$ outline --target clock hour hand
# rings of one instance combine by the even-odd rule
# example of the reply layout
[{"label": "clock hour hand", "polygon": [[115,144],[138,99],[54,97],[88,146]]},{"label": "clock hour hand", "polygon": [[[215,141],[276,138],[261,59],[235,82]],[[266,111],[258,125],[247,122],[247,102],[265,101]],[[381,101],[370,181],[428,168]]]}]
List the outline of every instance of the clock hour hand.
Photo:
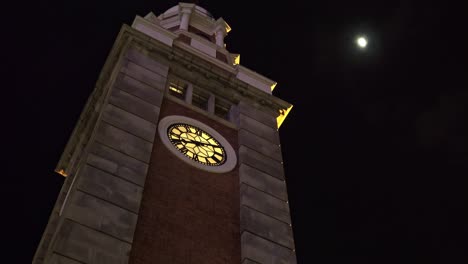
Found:
[{"label": "clock hour hand", "polygon": [[206,143],[201,143],[200,141],[200,145],[205,146],[220,147],[219,145],[214,145]]},{"label": "clock hour hand", "polygon": [[197,146],[206,146],[219,147],[218,145],[214,145],[207,143],[205,143],[197,141],[190,140],[186,140],[182,138],[177,139],[181,142],[187,143],[191,143],[196,145]]}]

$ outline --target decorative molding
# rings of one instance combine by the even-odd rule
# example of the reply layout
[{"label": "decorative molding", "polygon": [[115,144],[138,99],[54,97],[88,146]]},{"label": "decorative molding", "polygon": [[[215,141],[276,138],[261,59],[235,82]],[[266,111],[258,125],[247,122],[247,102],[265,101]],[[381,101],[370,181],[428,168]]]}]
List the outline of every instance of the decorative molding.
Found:
[{"label": "decorative molding", "polygon": [[[161,54],[166,58],[171,60],[178,61],[184,65],[190,64],[193,65],[192,69],[200,73],[208,78],[215,78],[223,83],[227,84],[227,87],[233,90],[238,94],[233,97],[244,97],[253,104],[260,102],[256,107],[275,112],[276,116],[285,116],[292,105],[272,95],[271,92],[276,86],[276,82],[256,72],[238,64],[234,65],[230,65],[221,61],[216,58],[206,54],[189,45],[180,41],[175,40],[172,44],[173,50],[167,50],[166,54]],[[126,31],[130,34],[134,35],[135,39],[139,44],[144,45],[147,50],[156,50],[151,47],[155,45],[159,48],[157,41],[150,41],[140,42],[140,37],[129,29],[124,25],[122,30]],[[159,28],[165,31],[167,30],[153,23],[147,22],[154,28]],[[174,33],[168,31],[168,34],[176,35],[178,31]],[[223,48],[218,47],[217,50],[223,50]],[[210,43],[215,47],[215,43]],[[190,32],[183,31],[185,34]],[[191,13],[196,15],[196,12]]]}]

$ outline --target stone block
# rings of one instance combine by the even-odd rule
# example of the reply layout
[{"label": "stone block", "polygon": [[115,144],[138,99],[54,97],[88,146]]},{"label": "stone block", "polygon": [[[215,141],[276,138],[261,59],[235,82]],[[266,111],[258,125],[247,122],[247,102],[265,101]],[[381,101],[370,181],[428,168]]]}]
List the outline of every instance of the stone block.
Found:
[{"label": "stone block", "polygon": [[65,216],[79,223],[128,242],[132,243],[137,220],[137,214],[134,213],[98,198],[76,190],[73,194],[64,213]]},{"label": "stone block", "polygon": [[243,206],[241,207],[240,218],[241,232],[246,230],[254,234],[262,237],[289,248],[294,250],[294,243],[292,229],[290,224],[283,222],[259,212],[249,207]]},{"label": "stone block", "polygon": [[168,73],[169,67],[158,61],[152,58],[150,58],[148,54],[145,54],[135,48],[130,48],[125,55],[126,58],[136,64],[148,69],[153,72],[162,76],[162,77],[166,77]]},{"label": "stone block", "polygon": [[[153,105],[160,107],[163,99],[163,90],[159,90],[154,88],[139,81],[127,75],[120,73],[118,76],[114,86],[115,87],[122,90],[143,100]],[[160,88],[164,90],[164,87]]]},{"label": "stone block", "polygon": [[67,257],[56,254],[52,254],[50,258],[47,262],[49,264],[82,264],[82,262],[79,262],[74,260]]},{"label": "stone block", "polygon": [[264,239],[248,232],[244,231],[241,236],[241,252],[242,260],[249,259],[255,262],[263,264],[297,264],[295,253],[290,249]]},{"label": "stone block", "polygon": [[108,102],[118,107],[136,115],[142,118],[155,124],[157,123],[159,116],[160,108],[145,101],[124,91],[114,87],[111,92],[111,96],[109,98]]},{"label": "stone block", "polygon": [[68,257],[87,264],[127,264],[128,262],[131,245],[127,243],[105,234],[79,224],[70,220],[65,219],[58,233],[54,246],[54,251],[61,255]]},{"label": "stone block", "polygon": [[148,69],[139,65],[138,65],[131,61],[126,61],[123,66],[121,70],[121,72],[125,73],[127,75],[131,76],[131,77],[148,85],[157,89],[162,89],[160,88],[165,87],[166,81],[166,76],[163,76],[159,74],[155,73]]},{"label": "stone block", "polygon": [[281,148],[279,144],[275,144],[244,129],[239,129],[239,144],[244,145],[261,153],[282,163],[282,157]]},{"label": "stone block", "polygon": [[143,188],[120,178],[114,176],[96,168],[86,165],[85,165],[79,173],[77,181],[77,188],[82,191],[93,195],[135,213],[138,213],[142,195]]},{"label": "stone block", "polygon": [[104,108],[102,116],[102,120],[103,120],[112,125],[132,134],[140,137],[150,142],[153,142],[155,136],[156,130],[156,125],[144,119],[122,109],[114,106],[111,104],[107,104]]},{"label": "stone block", "polygon": [[87,159],[87,163],[93,166],[105,171],[123,178],[140,186],[143,186],[144,184],[148,169],[148,164],[113,149],[97,142],[95,140],[91,145]]},{"label": "stone block", "polygon": [[97,131],[95,140],[107,146],[126,154],[139,160],[144,162],[149,163],[150,158],[152,150],[152,143],[149,142],[127,132],[101,121]]},{"label": "stone block", "polygon": [[244,163],[250,166],[268,174],[279,179],[284,180],[284,171],[283,164],[280,162],[272,159],[256,151],[241,145],[239,149],[239,157],[240,163]]},{"label": "stone block", "polygon": [[290,214],[289,207],[288,203],[270,195],[260,191],[252,187],[245,184],[241,184],[240,191],[240,195],[241,205],[244,205],[250,207],[267,215],[282,221],[288,224],[291,224]]},{"label": "stone block", "polygon": [[278,130],[275,128],[270,127],[245,115],[241,113],[239,116],[239,128],[242,129],[248,130],[248,131],[273,143],[279,145],[280,143]]},{"label": "stone block", "polygon": [[275,116],[273,116],[273,113],[267,113],[258,109],[251,105],[243,101],[239,102],[239,111],[244,114],[255,120],[264,124],[276,130],[277,126],[277,121]]},{"label": "stone block", "polygon": [[256,262],[249,259],[243,259],[242,264],[259,264],[259,262]]},{"label": "stone block", "polygon": [[286,182],[256,169],[250,166],[245,164],[240,164],[239,170],[240,182],[249,185],[269,194],[278,198],[284,201],[288,201],[287,192]]}]

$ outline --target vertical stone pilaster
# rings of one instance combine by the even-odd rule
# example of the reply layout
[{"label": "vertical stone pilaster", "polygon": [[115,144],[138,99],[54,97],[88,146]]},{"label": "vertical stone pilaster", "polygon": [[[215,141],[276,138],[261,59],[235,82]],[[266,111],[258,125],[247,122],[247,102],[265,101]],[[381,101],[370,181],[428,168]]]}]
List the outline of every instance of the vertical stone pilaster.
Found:
[{"label": "vertical stone pilaster", "polygon": [[[141,200],[154,140],[168,72],[168,66],[153,58],[145,51],[130,45],[120,56],[119,62],[111,69],[113,73],[105,99],[99,109],[99,116],[92,129],[92,136],[85,146],[73,181],[69,185],[60,212],[52,214],[57,216],[48,224],[55,226],[54,231],[47,236],[47,243],[41,256],[36,254],[33,264],[52,263],[128,263],[139,212]],[[87,106],[95,108],[96,104]]]},{"label": "vertical stone pilaster", "polygon": [[240,193],[240,200],[241,250],[242,258],[241,263],[259,263],[263,264],[278,263],[296,264],[296,261],[293,236],[282,160],[281,151],[275,117],[252,106],[245,102],[240,102],[238,108],[239,131]]}]

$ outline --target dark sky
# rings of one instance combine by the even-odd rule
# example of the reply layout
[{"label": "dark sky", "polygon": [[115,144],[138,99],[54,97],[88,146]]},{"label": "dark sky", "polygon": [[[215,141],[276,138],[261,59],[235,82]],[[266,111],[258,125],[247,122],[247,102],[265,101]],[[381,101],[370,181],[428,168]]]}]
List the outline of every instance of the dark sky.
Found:
[{"label": "dark sky", "polygon": [[[241,54],[241,64],[279,82],[273,94],[295,105],[280,130],[296,246],[298,263],[380,263],[468,263],[468,179],[468,93],[466,45],[467,27],[465,9],[443,1],[317,1],[269,1],[261,4],[253,1],[198,1],[216,17],[223,17],[233,28],[226,40],[228,51]],[[63,181],[53,170],[90,93],[122,24],[131,24],[135,15],[160,14],[178,1],[69,1],[41,3],[16,1],[11,9],[3,9],[2,64],[5,76],[2,87],[3,125],[7,173],[2,180],[4,235],[2,241],[8,245],[6,255],[2,253],[2,263],[30,263]],[[366,51],[356,49],[353,38],[360,33],[367,34],[370,43]]]}]

